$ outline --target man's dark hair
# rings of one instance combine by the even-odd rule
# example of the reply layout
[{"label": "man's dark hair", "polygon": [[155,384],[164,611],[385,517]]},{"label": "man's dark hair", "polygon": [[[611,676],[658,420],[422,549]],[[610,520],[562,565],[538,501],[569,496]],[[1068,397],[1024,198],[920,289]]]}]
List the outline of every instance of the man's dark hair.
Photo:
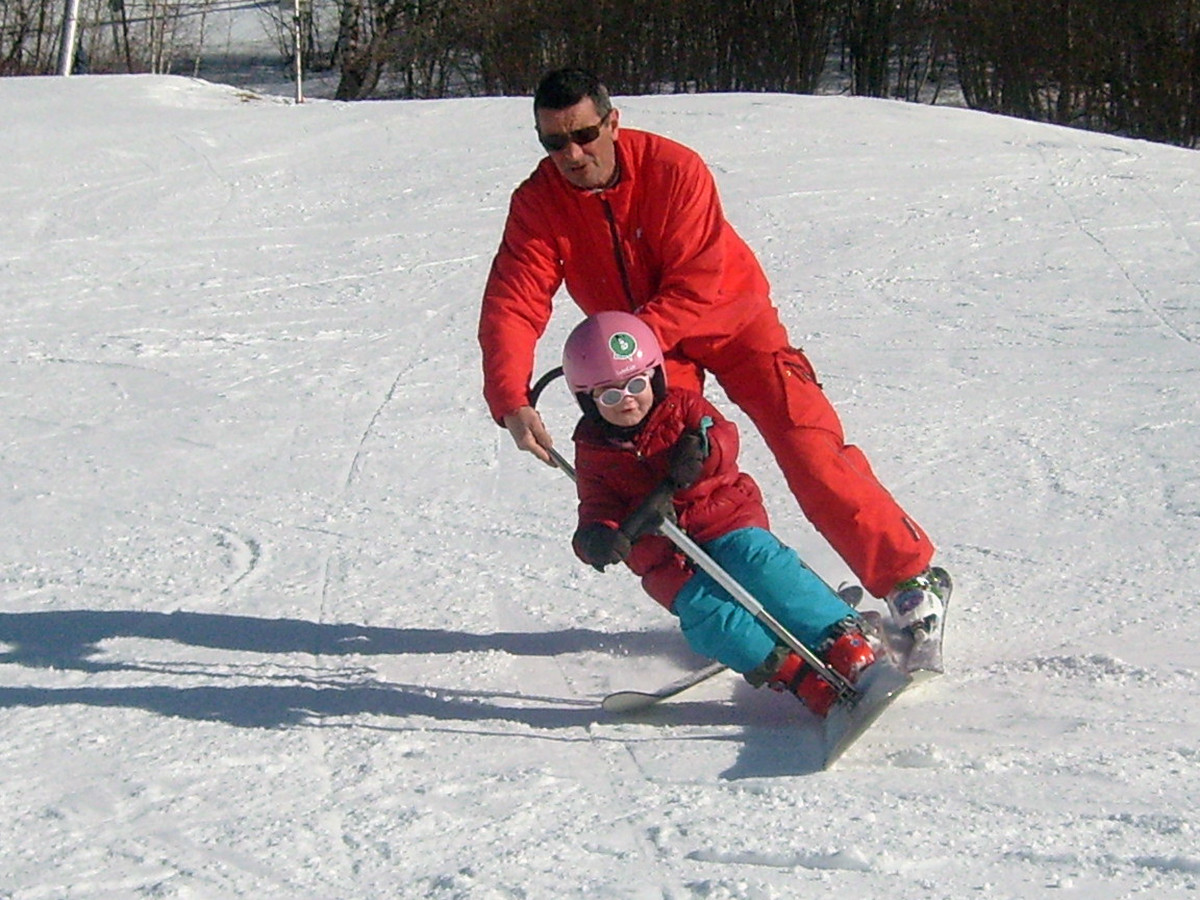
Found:
[{"label": "man's dark hair", "polygon": [[534,96],[534,108],[535,116],[539,109],[561,110],[575,105],[586,97],[592,100],[598,114],[602,117],[607,116],[612,108],[611,100],[604,84],[593,74],[580,68],[566,67],[549,72],[541,79]]}]

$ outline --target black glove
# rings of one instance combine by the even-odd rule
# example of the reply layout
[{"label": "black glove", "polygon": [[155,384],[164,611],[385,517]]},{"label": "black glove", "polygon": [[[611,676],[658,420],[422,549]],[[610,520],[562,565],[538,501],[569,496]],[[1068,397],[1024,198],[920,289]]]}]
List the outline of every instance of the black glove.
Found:
[{"label": "black glove", "polygon": [[667,479],[650,493],[638,508],[633,511],[621,525],[621,531],[633,541],[646,534],[655,532],[664,520],[675,521],[675,511],[672,499],[676,487],[671,480]]},{"label": "black glove", "polygon": [[573,542],[586,562],[591,565],[598,571],[603,572],[605,567],[626,560],[631,550],[631,541],[621,530],[599,523],[594,523],[579,528],[574,535]]},{"label": "black glove", "polygon": [[677,490],[690,487],[700,475],[709,453],[707,436],[697,431],[686,431],[680,437],[672,449],[669,462],[669,478]]}]

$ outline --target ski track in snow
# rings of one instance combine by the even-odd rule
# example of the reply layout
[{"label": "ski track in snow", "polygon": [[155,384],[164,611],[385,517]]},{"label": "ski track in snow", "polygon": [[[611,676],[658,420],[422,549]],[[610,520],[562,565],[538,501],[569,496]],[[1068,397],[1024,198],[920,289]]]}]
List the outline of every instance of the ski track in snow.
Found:
[{"label": "ski track in snow", "polygon": [[[611,718],[597,704],[612,689],[656,686],[701,662],[629,575],[593,573],[570,555],[574,491],[564,475],[519,455],[481,407],[475,331],[478,299],[512,189],[538,160],[524,98],[304,106],[177,77],[0,79],[9,148],[0,160],[0,262],[7,324],[0,342],[0,470],[5,480],[0,615],[0,898],[166,898],[792,898],[809,894],[907,898],[1188,898],[1200,890],[1196,605],[1187,588],[1199,574],[1200,156],[1183,150],[965,112],[876,101],[763,95],[620,98],[624,126],[661,130],[706,154],[732,220],[763,259],[785,320],[882,478],[933,534],[958,584],[947,636],[947,675],[910,693],[829,773],[813,772],[814,745],[799,707],[727,674],[638,717]],[[777,530],[833,585],[850,574],[801,519],[761,441],[713,387],[711,396],[743,426],[743,463],[763,485]],[[577,313],[562,296],[534,374],[550,369]],[[540,407],[562,448],[569,449],[572,402],[553,387]]]},{"label": "ski track in snow", "polygon": [[[1102,203],[1108,208],[1117,206],[1137,213],[1134,226],[1123,226],[1106,233],[1097,233],[1079,207],[1052,176],[1050,182],[1056,195],[1063,203],[1076,227],[1099,248],[1104,257],[1119,273],[1139,300],[1167,331],[1188,343],[1196,343],[1200,331],[1188,330],[1176,324],[1175,319],[1156,302],[1154,291],[1142,287],[1139,278],[1125,260],[1127,252],[1130,262],[1144,262],[1141,255],[1147,244],[1168,245],[1179,241],[1189,256],[1198,256],[1195,246],[1175,219],[1166,213],[1161,204],[1140,185],[1126,186],[1124,177],[1101,178],[1088,177],[1081,184],[1088,190],[1087,203],[1094,205]],[[1114,151],[1105,147],[1105,152],[1125,153],[1124,162],[1135,163],[1141,160],[1140,155],[1127,151]],[[1137,242],[1112,246],[1122,236],[1121,232],[1131,233],[1138,238]],[[1061,159],[1047,159],[1047,170],[1052,172],[1062,170]],[[1200,290],[1200,276],[1190,287]],[[1079,189],[1080,183],[1068,183],[1069,187]],[[1076,160],[1067,165],[1080,165]],[[1165,240],[1159,235],[1166,230]],[[1188,325],[1200,325],[1198,321]]]}]

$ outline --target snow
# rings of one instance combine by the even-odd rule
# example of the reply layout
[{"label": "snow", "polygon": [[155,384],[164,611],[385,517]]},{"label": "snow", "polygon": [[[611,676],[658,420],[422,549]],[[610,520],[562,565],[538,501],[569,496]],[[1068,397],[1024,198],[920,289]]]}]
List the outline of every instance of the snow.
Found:
[{"label": "snow", "polygon": [[[480,293],[512,189],[539,157],[525,98],[303,105],[181,77],[0,78],[0,267],[5,325],[0,337],[0,847],[0,898],[753,898],[1182,898],[1199,896],[1200,618],[1200,156],[1186,150],[956,110],[841,97],[731,95],[619,98],[625,125],[664,132],[706,154],[732,220],[761,256],[794,341],[808,350],[849,431],[887,484],[933,535],[957,582],[944,677],[907,695],[830,773],[813,773],[803,710],[724,676],[642,718],[614,719],[597,708],[606,691],[657,686],[700,662],[628,573],[595,574],[570,555],[574,492],[563,475],[519,453],[483,411],[475,330]],[[744,464],[763,484],[778,532],[835,585],[850,574],[800,516],[761,440],[746,426]],[[575,414],[559,384],[541,404],[564,450]],[[578,312],[563,297],[538,361],[548,370]]]}]

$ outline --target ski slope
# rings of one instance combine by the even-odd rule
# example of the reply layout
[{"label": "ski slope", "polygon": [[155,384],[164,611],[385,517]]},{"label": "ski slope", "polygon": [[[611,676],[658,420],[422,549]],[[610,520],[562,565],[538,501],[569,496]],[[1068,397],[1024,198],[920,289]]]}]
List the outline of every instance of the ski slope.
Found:
[{"label": "ski slope", "polygon": [[[1200,880],[1200,612],[1200,155],[1181,149],[956,110],[850,98],[743,95],[618,98],[623,125],[657,130],[701,150],[713,168],[730,218],[764,261],[785,321],[883,480],[933,535],[957,583],[943,678],[909,694],[829,773],[813,773],[800,706],[727,676],[632,721],[598,710],[607,691],[665,683],[699,662],[629,573],[596,574],[570,555],[574,489],[563,475],[519,453],[483,410],[475,330],[479,297],[512,189],[539,159],[525,98],[303,105],[179,77],[0,78],[0,478],[0,896],[3,900],[498,898],[1080,898],[1195,898]],[[777,531],[835,586],[850,574],[803,520],[754,430],[743,427],[744,465],[763,485]],[[567,453],[573,405],[559,384],[540,403]],[[538,367],[549,370],[578,313],[561,298]]]}]

